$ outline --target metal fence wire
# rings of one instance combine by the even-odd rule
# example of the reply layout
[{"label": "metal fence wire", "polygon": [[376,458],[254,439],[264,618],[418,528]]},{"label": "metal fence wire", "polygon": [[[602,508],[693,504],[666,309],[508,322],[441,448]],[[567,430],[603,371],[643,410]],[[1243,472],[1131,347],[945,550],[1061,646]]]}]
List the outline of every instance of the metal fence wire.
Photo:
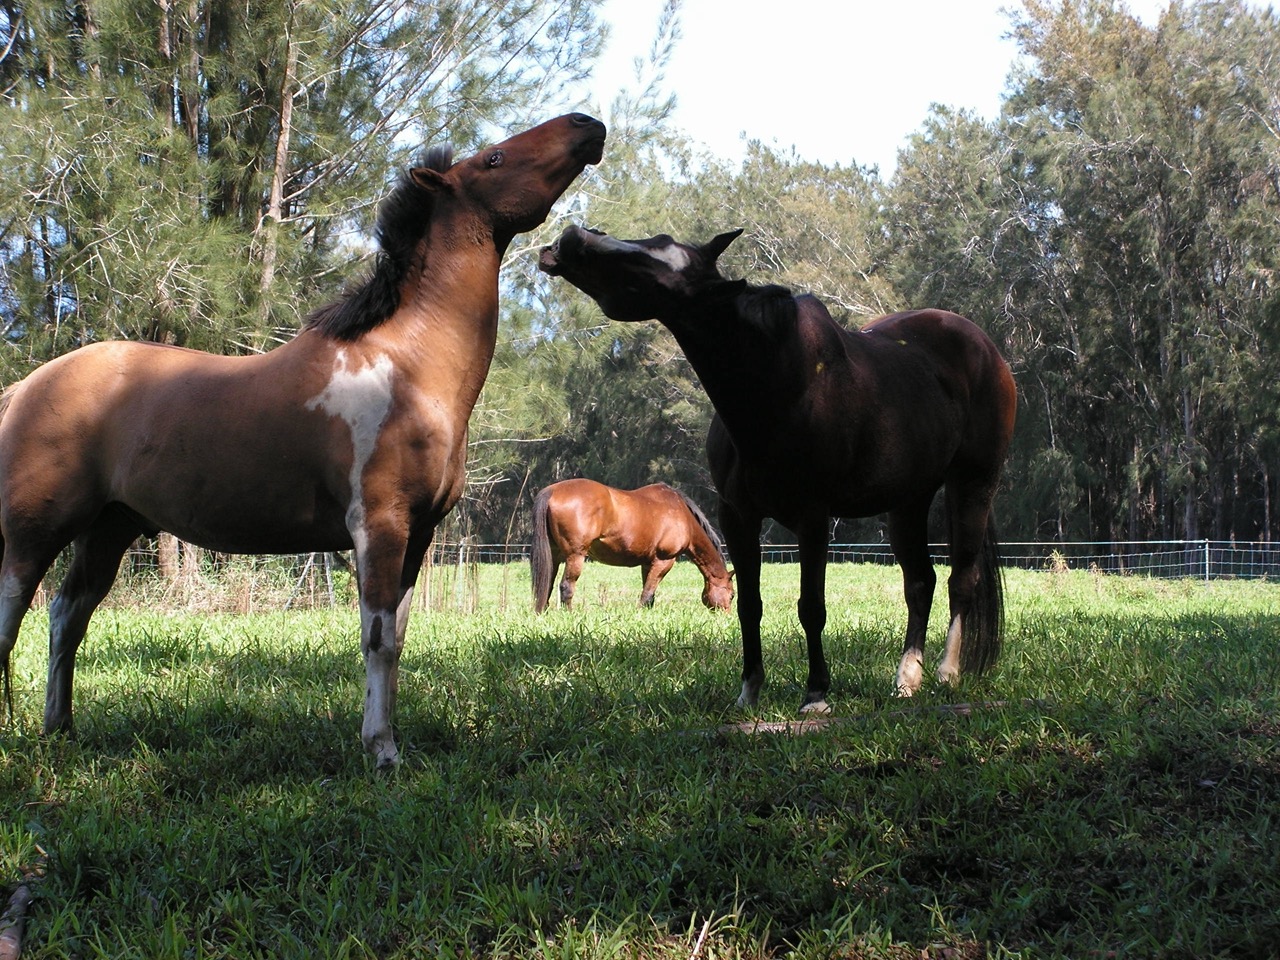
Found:
[{"label": "metal fence wire", "polygon": [[[1111,542],[1014,542],[1000,545],[1004,567],[1051,572],[1078,570],[1105,574],[1208,581],[1225,579],[1280,580],[1280,543],[1197,540]],[[352,594],[350,554],[309,554],[267,557],[239,557],[213,553],[180,545],[178,569],[166,577],[155,541],[141,541],[129,551],[124,574],[160,576],[168,595],[193,586],[235,588],[248,594],[247,606],[255,595],[265,600],[269,583],[284,594],[274,599],[287,605],[333,604],[344,590],[335,590],[335,574],[341,573]],[[453,603],[454,596],[466,594],[481,565],[528,563],[529,543],[489,544],[457,539],[436,541],[426,560],[422,585],[437,595],[431,603]],[[829,549],[829,563],[896,564],[888,543],[833,543]],[[797,563],[800,555],[796,544],[764,544],[761,549],[765,563]],[[948,563],[946,544],[931,544],[934,562],[942,567]],[[63,559],[45,582],[48,589],[55,591],[66,566]]]},{"label": "metal fence wire", "polygon": [[[352,606],[357,596],[350,553],[273,556],[236,556],[214,553],[171,541],[162,548],[156,539],[139,541],[128,553],[121,573],[130,583],[123,595],[126,603],[241,612],[269,609]],[[1114,542],[1014,542],[1000,545],[1004,567],[1047,572],[1087,571],[1102,575],[1126,575],[1168,579],[1221,580],[1280,580],[1280,543],[1198,540]],[[500,602],[505,606],[520,577],[516,568],[529,562],[528,543],[487,544],[470,540],[444,539],[435,542],[425,561],[415,603],[425,609],[477,609],[481,566],[502,566]],[[833,543],[828,550],[830,563],[896,564],[888,543]],[[798,547],[793,544],[764,544],[761,549],[765,563],[798,563]],[[60,557],[35,600],[37,604],[47,603],[65,574],[67,557]],[[944,567],[948,561],[946,544],[932,544],[933,562]]]},{"label": "metal fence wire", "polygon": [[[1004,567],[1049,571],[1084,570],[1123,575],[1141,575],[1169,579],[1280,579],[1280,543],[1197,540],[1168,540],[1164,541],[1018,542],[1000,544]],[[505,563],[529,559],[529,544],[476,544],[455,542],[435,544],[436,563]],[[842,543],[829,546],[829,563],[896,563],[888,543]],[[768,563],[796,563],[800,560],[797,544],[766,544],[762,546],[762,560]],[[930,544],[935,563],[945,565],[948,561],[947,544]]]}]

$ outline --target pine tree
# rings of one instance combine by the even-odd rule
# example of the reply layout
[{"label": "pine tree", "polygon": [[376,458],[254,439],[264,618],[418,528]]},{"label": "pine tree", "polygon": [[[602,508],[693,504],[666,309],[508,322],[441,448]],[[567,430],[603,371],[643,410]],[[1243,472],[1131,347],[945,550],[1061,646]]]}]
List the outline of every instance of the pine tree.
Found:
[{"label": "pine tree", "polygon": [[152,339],[223,351],[260,350],[291,334],[302,314],[335,293],[368,243],[362,233],[397,168],[428,144],[451,139],[461,150],[563,109],[556,101],[563,84],[579,78],[600,50],[595,0],[460,0],[422,5],[380,0],[341,4],[327,0],[267,0],[249,5],[197,0],[37,0],[0,7],[0,171],[0,326],[6,333],[6,381],[47,358],[90,340],[119,337]]}]

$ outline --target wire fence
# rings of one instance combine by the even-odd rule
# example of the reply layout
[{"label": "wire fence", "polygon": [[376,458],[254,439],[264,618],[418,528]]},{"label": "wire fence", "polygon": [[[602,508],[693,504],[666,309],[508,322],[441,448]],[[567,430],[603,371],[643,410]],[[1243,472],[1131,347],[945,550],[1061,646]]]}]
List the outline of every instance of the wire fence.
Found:
[{"label": "wire fence", "polygon": [[[1280,579],[1280,543],[1200,540],[1167,540],[1161,541],[1054,542],[1025,542],[1001,543],[1002,565],[1020,569],[1052,571],[1083,570],[1122,575],[1142,575],[1167,579]],[[529,559],[529,544],[475,544],[454,542],[435,544],[436,563],[507,563]],[[896,564],[888,542],[833,544],[829,546],[828,561],[834,563]],[[796,544],[764,544],[761,549],[764,563],[799,563],[799,550]],[[936,564],[945,565],[949,560],[947,544],[929,545]]]},{"label": "wire fence", "polygon": [[[230,556],[179,544],[141,541],[127,555],[116,602],[131,605],[242,612],[355,605],[357,592],[350,555],[321,553],[281,556]],[[1047,572],[1088,571],[1099,574],[1208,581],[1228,579],[1280,580],[1280,543],[1200,540],[1128,542],[1014,542],[1000,545],[1005,567]],[[423,609],[478,610],[481,572],[486,565],[502,568],[500,604],[528,592],[523,578],[530,551],[527,543],[492,544],[443,539],[435,543],[424,564],[416,602]],[[832,543],[829,562],[894,565],[891,547],[883,543]],[[796,544],[764,544],[761,549],[764,563],[797,563],[800,555]],[[46,603],[65,574],[65,558],[47,579],[36,603]],[[931,551],[936,565],[947,565],[947,545],[932,544]]]}]

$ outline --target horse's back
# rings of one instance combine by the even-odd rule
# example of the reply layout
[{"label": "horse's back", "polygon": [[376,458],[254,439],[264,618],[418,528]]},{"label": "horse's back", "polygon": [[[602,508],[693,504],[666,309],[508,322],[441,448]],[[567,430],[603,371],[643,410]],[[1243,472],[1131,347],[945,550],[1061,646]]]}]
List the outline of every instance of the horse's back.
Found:
[{"label": "horse's back", "polygon": [[561,556],[587,553],[591,543],[612,526],[612,500],[607,486],[585,478],[574,478],[554,483],[545,488],[547,499],[547,531],[555,552]]},{"label": "horse's back", "polygon": [[34,529],[80,529],[107,503],[118,502],[138,516],[145,526],[168,530],[189,541],[228,552],[265,552],[277,541],[309,548],[312,539],[293,531],[319,531],[314,541],[339,550],[347,541],[341,510],[327,492],[342,487],[343,457],[327,458],[314,429],[325,418],[305,407],[306,392],[316,390],[290,353],[280,354],[284,367],[270,354],[231,358],[173,346],[127,341],[109,341],[86,346],[48,362],[12,388],[0,427],[0,496],[6,527],[22,524]]},{"label": "horse's back", "polygon": [[584,553],[601,562],[612,565],[637,565],[656,556],[675,556],[688,545],[688,511],[681,496],[667,484],[657,483],[629,491],[617,489],[589,479],[576,478],[552,484],[548,508],[548,530],[559,551],[567,554]]},{"label": "horse's back", "polygon": [[[113,422],[121,418],[135,425],[140,411],[120,401],[128,395],[136,375],[155,369],[146,359],[172,349],[150,344],[110,341],[87,345],[49,361],[6,390],[6,404],[0,426],[0,495],[12,498],[17,477],[41,473],[51,482],[61,475],[78,484],[86,481],[83,472],[101,459],[101,448]],[[41,489],[40,496],[52,496],[48,489]],[[48,469],[55,461],[60,469]]]},{"label": "horse's back", "polygon": [[[1009,365],[992,339],[982,328],[964,316],[943,310],[930,308],[890,314],[867,323],[856,335],[862,343],[870,345],[884,366],[898,375],[906,366],[921,377],[939,382],[949,397],[960,399],[964,408],[961,453],[972,457],[981,450],[980,459],[1002,464],[1012,433],[1017,403],[1016,388]],[[916,377],[904,376],[898,382],[912,383]]]},{"label": "horse's back", "polygon": [[684,496],[667,484],[659,482],[629,491],[623,492],[629,501],[628,518],[629,535],[635,548],[650,555],[669,559],[678,556],[687,550],[690,542],[700,528]]},{"label": "horse's back", "polygon": [[940,359],[979,359],[983,365],[1004,362],[999,350],[986,332],[977,324],[962,315],[939,309],[927,308],[890,314],[875,319],[862,326],[858,332],[861,337],[879,337],[913,346]]}]

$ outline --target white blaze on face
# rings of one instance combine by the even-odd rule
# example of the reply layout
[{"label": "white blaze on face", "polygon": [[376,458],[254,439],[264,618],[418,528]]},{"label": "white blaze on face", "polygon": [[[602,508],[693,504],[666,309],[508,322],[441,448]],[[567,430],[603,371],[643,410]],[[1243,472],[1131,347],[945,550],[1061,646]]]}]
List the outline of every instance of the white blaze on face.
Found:
[{"label": "white blaze on face", "polygon": [[645,248],[646,252],[654,259],[665,264],[678,273],[688,267],[691,261],[688,252],[679,246],[672,245],[667,247],[657,249]]},{"label": "white blaze on face", "polygon": [[390,358],[382,354],[371,365],[349,370],[346,350],[338,350],[332,375],[324,390],[305,404],[308,410],[319,409],[344,421],[350,429],[352,445],[352,463],[350,475],[351,498],[347,512],[348,527],[352,532],[358,556],[364,546],[364,516],[362,478],[365,467],[375,451],[378,438],[391,406],[394,368]]},{"label": "white blaze on face", "polygon": [[650,247],[622,240],[606,235],[602,235],[594,239],[595,245],[604,252],[641,253],[664,264],[678,272],[688,267],[691,261],[689,253],[683,248],[675,244],[659,248]]}]

